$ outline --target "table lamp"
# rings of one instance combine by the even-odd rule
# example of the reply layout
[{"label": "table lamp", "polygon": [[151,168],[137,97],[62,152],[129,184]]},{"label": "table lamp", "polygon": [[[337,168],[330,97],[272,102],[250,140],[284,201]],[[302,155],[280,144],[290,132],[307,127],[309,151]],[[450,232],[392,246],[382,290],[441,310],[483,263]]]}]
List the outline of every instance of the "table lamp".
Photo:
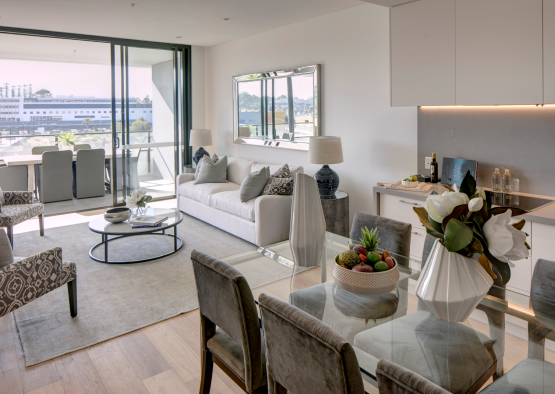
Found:
[{"label": "table lamp", "polygon": [[337,191],[339,183],[339,175],[329,167],[329,164],[337,164],[343,162],[343,156],[342,151],[341,138],[336,136],[322,136],[318,137],[311,137],[309,140],[309,148],[308,161],[313,164],[323,164],[323,167],[313,176],[317,183],[321,199],[335,199],[335,192]]},{"label": "table lamp", "polygon": [[204,155],[210,155],[202,146],[208,146],[212,145],[211,130],[196,129],[192,129],[190,133],[190,137],[189,146],[199,146],[199,149],[194,153],[193,158],[195,165],[199,165],[198,164]]}]

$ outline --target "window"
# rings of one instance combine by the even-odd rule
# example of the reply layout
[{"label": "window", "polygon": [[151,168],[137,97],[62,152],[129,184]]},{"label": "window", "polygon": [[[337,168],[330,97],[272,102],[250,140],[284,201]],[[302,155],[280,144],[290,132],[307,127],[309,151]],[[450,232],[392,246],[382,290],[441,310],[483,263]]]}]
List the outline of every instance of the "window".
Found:
[{"label": "window", "polygon": [[92,111],[93,115],[95,112],[96,111]]},{"label": "window", "polygon": [[59,114],[59,111],[56,111],[56,114]]},{"label": "window", "polygon": [[81,114],[83,114],[83,111],[80,111]]},{"label": "window", "polygon": [[49,111],[49,114],[52,114],[52,111]]},{"label": "window", "polygon": [[26,114],[26,112],[23,112],[23,114]]},{"label": "window", "polygon": [[43,111],[43,114],[46,114],[46,111]]},{"label": "window", "polygon": [[87,115],[89,112],[90,111],[86,111]]},{"label": "window", "polygon": [[33,114],[33,111],[31,111],[30,114]]},{"label": "window", "polygon": [[62,114],[65,114],[65,111],[62,111]]}]

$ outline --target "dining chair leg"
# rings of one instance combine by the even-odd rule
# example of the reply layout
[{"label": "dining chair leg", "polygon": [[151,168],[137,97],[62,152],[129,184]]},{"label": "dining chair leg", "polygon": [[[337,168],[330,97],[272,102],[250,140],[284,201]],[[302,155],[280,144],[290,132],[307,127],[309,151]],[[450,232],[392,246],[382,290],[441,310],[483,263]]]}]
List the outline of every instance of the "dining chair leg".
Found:
[{"label": "dining chair leg", "polygon": [[287,394],[287,390],[279,383],[270,376],[268,374],[268,390],[269,394]]},{"label": "dining chair leg", "polygon": [[77,316],[78,312],[77,303],[77,287],[76,278],[72,281],[67,283],[69,301],[70,309],[70,313],[72,318],[76,316]]},{"label": "dining chair leg", "polygon": [[40,236],[44,236],[44,215],[42,214],[41,213],[38,217],[39,220]]},{"label": "dining chair leg", "polygon": [[210,392],[211,383],[213,370],[213,364],[212,355],[209,351],[201,350],[201,376],[199,394],[209,394]]},{"label": "dining chair leg", "polygon": [[13,226],[8,226],[7,228],[7,232],[8,238],[13,249],[14,242],[13,237]]}]

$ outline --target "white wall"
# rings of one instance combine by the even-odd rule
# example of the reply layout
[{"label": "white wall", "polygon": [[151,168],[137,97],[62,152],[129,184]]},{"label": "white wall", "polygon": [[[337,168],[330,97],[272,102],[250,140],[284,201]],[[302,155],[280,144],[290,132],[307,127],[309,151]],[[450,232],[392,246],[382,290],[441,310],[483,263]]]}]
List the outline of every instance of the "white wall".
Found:
[{"label": "white wall", "polygon": [[417,171],[417,108],[390,108],[389,8],[369,4],[358,6],[207,48],[205,53],[206,69],[206,127],[212,130],[215,145],[207,149],[211,154],[214,150],[218,155],[238,156],[265,163],[285,163],[304,166],[307,173],[314,174],[321,166],[307,164],[308,153],[233,144],[232,91],[232,76],[318,63],[322,65],[322,80],[321,89],[323,122],[322,135],[341,136],[345,163],[331,166],[340,176],[340,189],[349,193],[351,218],[356,210],[372,212],[372,189],[378,181],[387,182],[401,179]]}]

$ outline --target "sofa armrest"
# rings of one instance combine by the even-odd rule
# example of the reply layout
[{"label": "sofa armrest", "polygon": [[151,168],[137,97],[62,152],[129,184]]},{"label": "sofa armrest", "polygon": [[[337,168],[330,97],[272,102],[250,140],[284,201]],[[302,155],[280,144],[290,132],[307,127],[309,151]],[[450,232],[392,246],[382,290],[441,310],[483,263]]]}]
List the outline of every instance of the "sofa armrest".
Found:
[{"label": "sofa armrest", "polygon": [[25,191],[4,191],[3,193],[5,200],[5,205],[12,205],[31,204],[33,201],[33,192]]},{"label": "sofa armrest", "polygon": [[291,212],[292,200],[292,196],[266,195],[258,198],[255,203],[255,222],[256,244],[259,246],[266,246],[271,244],[289,239]]},{"label": "sofa armrest", "polygon": [[194,180],[194,173],[183,173],[178,175],[177,175],[175,184],[176,190],[176,197],[178,196],[178,192],[179,186],[180,185],[183,183],[189,182]]},{"label": "sofa armrest", "polygon": [[76,279],[76,268],[75,263],[64,263],[62,260],[62,249],[57,246],[56,248],[28,257],[22,260],[0,268],[0,317],[38,298],[63,285]]}]

